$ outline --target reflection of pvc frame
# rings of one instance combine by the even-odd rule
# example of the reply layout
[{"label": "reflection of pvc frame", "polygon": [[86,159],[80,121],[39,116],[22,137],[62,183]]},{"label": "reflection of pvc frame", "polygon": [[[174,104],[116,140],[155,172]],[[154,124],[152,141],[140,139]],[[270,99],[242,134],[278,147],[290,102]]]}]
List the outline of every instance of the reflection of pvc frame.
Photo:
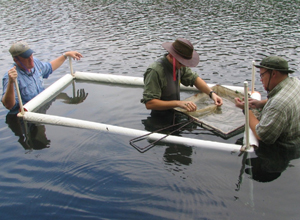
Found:
[{"label": "reflection of pvc frame", "polygon": [[[61,91],[65,88],[75,79],[106,83],[118,84],[136,86],[142,86],[144,85],[142,77],[135,77],[114,75],[82,72],[76,72],[73,74],[67,74],[48,87],[41,93],[24,105],[25,114],[19,113],[18,116],[24,119],[32,122],[63,126],[81,128],[99,130],[112,133],[136,137],[149,133],[148,131],[139,130],[122,127],[99,123],[88,121],[56,116],[36,113],[33,112],[47,102],[54,98]],[[216,142],[175,136],[170,135],[162,140],[164,142],[189,146],[215,149],[227,151],[239,151],[241,147],[240,145]],[[163,134],[154,133],[148,137],[151,140],[156,140],[162,138]],[[243,87],[225,86],[231,89],[239,91],[243,91]],[[198,90],[193,87],[186,87],[182,86],[181,90]],[[248,151],[253,151],[253,149],[249,149]],[[211,87],[214,85],[207,84]]]}]

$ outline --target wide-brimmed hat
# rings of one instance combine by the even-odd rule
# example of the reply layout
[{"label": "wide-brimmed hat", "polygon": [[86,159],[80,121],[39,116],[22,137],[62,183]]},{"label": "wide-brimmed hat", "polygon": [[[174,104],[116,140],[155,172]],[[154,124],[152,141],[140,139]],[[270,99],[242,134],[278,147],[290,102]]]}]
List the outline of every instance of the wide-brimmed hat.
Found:
[{"label": "wide-brimmed hat", "polygon": [[260,65],[255,65],[255,67],[259,68],[263,68],[267,69],[276,70],[282,72],[288,73],[292,73],[294,72],[293,70],[289,70],[288,66],[288,62],[284,59],[280,57],[276,56],[271,56],[264,58],[260,63]]},{"label": "wide-brimmed hat", "polygon": [[29,58],[34,52],[25,41],[21,41],[17,42],[13,44],[12,45],[9,50],[9,51],[13,57],[20,56],[24,58]]},{"label": "wide-brimmed hat", "polygon": [[190,41],[187,40],[183,38],[179,38],[174,42],[166,42],[162,44],[162,47],[166,49],[175,59],[185,66],[190,67],[195,67],[198,65],[199,61],[199,54],[195,51],[193,46]]}]

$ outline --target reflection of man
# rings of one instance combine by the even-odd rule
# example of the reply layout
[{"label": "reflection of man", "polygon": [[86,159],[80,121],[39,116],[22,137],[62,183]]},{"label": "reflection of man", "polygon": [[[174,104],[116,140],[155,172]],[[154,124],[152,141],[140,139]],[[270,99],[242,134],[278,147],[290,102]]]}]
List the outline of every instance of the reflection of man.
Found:
[{"label": "reflection of man", "polygon": [[19,137],[18,142],[27,150],[31,149],[38,150],[50,147],[50,140],[47,139],[45,132],[45,126],[43,125],[36,125],[32,123],[27,123],[24,121],[18,118],[17,115],[13,114],[7,114],[6,118],[6,122],[15,135]]},{"label": "reflection of man", "polygon": [[170,164],[172,163],[176,164],[180,163],[180,164],[188,166],[189,165],[192,163],[192,159],[191,156],[193,152],[192,147],[179,145],[174,145],[167,147],[164,154],[164,160],[166,164]]},{"label": "reflection of man", "polygon": [[[37,125],[32,123],[28,123],[19,118],[18,118],[16,114],[12,114],[9,112],[6,117],[6,122],[15,135],[19,137],[18,142],[26,149],[34,149],[36,150],[50,147],[50,140],[47,139],[45,132],[46,130],[44,125]],[[77,96],[74,94],[73,98],[69,96],[65,93],[61,93],[55,98],[58,99],[62,99],[64,103],[71,104],[76,104],[80,103],[84,101],[88,95],[88,93],[85,93],[84,89],[79,89],[81,90],[77,90]],[[42,106],[36,112],[45,114],[55,99],[53,99]]]},{"label": "reflection of man", "polygon": [[256,149],[255,152],[257,156],[256,158],[251,158],[246,160],[246,164],[251,167],[245,169],[246,174],[252,175],[253,179],[260,182],[269,182],[274,180],[278,178],[284,170],[288,167],[290,160],[296,159],[300,157],[300,147],[294,148],[286,148],[277,144],[272,146],[264,144],[263,142],[260,142],[259,148]]},{"label": "reflection of man", "polygon": [[[164,116],[166,117],[150,116],[146,119],[141,121],[145,125],[145,130],[152,132],[159,132],[159,133],[176,135],[180,136],[181,130],[192,130],[198,126],[188,121],[186,116],[180,113],[177,113],[175,118],[173,114]],[[155,145],[162,145],[166,146],[164,156],[164,160],[167,165],[177,164],[179,163],[183,165],[189,165],[192,161],[191,157],[192,153],[192,149],[191,147],[173,144],[169,144],[156,142]],[[181,126],[185,126],[182,129]],[[153,147],[153,145],[150,146]]]},{"label": "reflection of man", "polygon": [[62,65],[68,56],[78,60],[83,56],[76,51],[71,51],[67,52],[50,62],[43,62],[33,57],[34,51],[29,47],[27,43],[23,41],[20,41],[15,43],[11,46],[9,50],[15,63],[13,67],[9,70],[5,74],[3,78],[3,92],[1,101],[6,108],[10,110],[11,113],[17,113],[19,106],[19,102],[16,90],[14,87],[14,83],[16,79],[17,79],[23,104],[27,103],[29,101],[37,95],[44,90],[43,78],[48,78],[51,73]]}]

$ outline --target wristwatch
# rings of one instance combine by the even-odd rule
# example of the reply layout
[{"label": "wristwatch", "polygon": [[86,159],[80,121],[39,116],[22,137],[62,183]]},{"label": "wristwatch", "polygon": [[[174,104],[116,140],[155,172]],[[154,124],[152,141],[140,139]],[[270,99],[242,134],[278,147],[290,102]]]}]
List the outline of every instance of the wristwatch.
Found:
[{"label": "wristwatch", "polygon": [[63,55],[65,58],[66,60],[67,58],[67,56],[64,52]]},{"label": "wristwatch", "polygon": [[211,92],[210,90],[209,97],[212,98],[212,93],[216,93],[215,94],[217,93],[215,92],[212,90]]}]

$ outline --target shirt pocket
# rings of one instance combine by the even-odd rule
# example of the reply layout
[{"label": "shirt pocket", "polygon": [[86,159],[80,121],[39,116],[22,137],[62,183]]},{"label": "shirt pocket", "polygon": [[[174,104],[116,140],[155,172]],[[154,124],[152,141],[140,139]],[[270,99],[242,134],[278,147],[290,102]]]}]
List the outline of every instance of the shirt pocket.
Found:
[{"label": "shirt pocket", "polygon": [[32,82],[24,86],[20,86],[20,91],[22,98],[23,102],[26,103],[36,96],[37,94],[36,87],[34,83]]}]

